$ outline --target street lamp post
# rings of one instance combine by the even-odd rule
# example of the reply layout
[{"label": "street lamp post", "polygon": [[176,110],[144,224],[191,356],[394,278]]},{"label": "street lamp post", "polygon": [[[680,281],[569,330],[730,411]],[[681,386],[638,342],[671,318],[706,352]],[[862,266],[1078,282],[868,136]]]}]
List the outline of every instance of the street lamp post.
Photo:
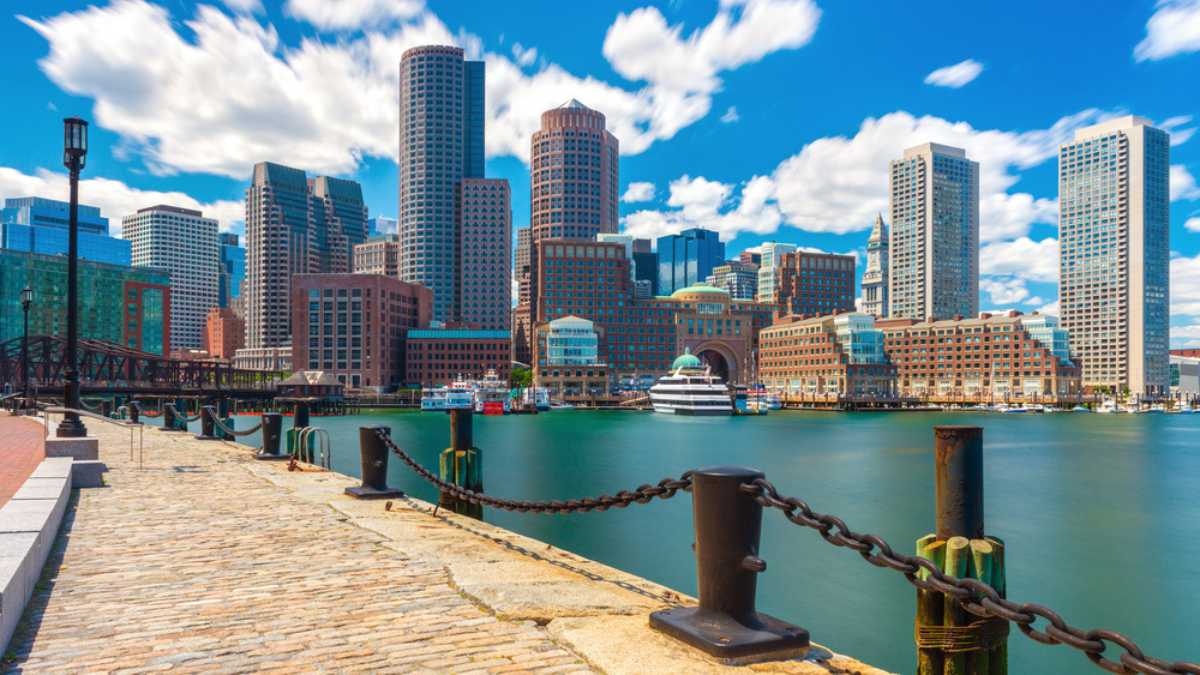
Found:
[{"label": "street lamp post", "polygon": [[[79,375],[77,370],[78,308],[77,283],[78,249],[78,185],[79,175],[85,164],[87,149],[87,121],[77,117],[64,118],[64,165],[69,171],[70,189],[67,301],[67,340],[65,357],[66,361],[64,373],[64,401],[66,409],[75,410],[80,409]],[[77,413],[67,412],[57,428],[57,436],[61,438],[78,438],[86,436],[87,430]]]},{"label": "street lamp post", "polygon": [[22,366],[23,392],[22,396],[23,408],[26,412],[30,408],[29,395],[29,356],[28,351],[29,329],[29,312],[32,302],[33,293],[31,287],[27,286],[20,292],[20,301],[23,312],[24,325],[21,360]]}]

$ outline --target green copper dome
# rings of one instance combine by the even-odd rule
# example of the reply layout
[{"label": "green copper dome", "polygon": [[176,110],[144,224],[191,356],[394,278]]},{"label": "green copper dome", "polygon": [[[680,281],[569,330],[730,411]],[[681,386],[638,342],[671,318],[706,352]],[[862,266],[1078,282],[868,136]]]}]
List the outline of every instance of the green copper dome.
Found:
[{"label": "green copper dome", "polygon": [[674,360],[672,366],[672,370],[683,368],[699,369],[703,367],[699,358],[690,353],[690,349],[685,347],[685,352]]}]

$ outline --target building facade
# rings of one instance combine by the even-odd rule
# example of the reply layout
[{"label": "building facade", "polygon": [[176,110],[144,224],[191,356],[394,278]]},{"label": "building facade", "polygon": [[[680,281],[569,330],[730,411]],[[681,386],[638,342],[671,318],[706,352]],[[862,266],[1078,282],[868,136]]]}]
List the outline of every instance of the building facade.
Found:
[{"label": "building facade", "polygon": [[508,381],[510,373],[510,334],[506,331],[451,328],[429,328],[408,331],[406,342],[406,372],[405,381],[409,384],[424,386],[443,386],[461,378],[478,380],[483,378],[487,371],[494,370],[502,381]]},{"label": "building facade", "polygon": [[354,181],[323,176],[319,176],[309,181],[309,187],[316,226],[315,230],[318,250],[317,270],[321,273],[343,274],[352,272],[353,248],[366,240],[368,229],[368,211],[362,196],[361,185]]},{"label": "building facade", "polygon": [[389,391],[405,383],[405,341],[410,330],[429,326],[432,309],[432,291],[419,285],[402,282],[394,277],[366,274],[309,274],[294,276],[292,286],[292,319],[295,330],[292,351],[292,366],[298,370],[320,370],[331,374],[349,388]]},{"label": "building facade", "polygon": [[757,294],[757,300],[761,302],[770,303],[774,302],[776,282],[780,262],[783,254],[797,251],[797,246],[793,244],[774,242],[765,242],[760,246],[761,250],[759,254],[760,265],[758,273]]},{"label": "building facade", "polygon": [[212,358],[224,361],[232,361],[236,351],[244,346],[245,324],[243,320],[234,313],[232,309],[225,307],[215,307],[210,309],[206,316],[206,323],[205,340],[203,348]]},{"label": "building facade", "polygon": [[568,316],[538,325],[535,336],[535,356],[533,378],[535,386],[547,388],[552,400],[577,401],[609,397],[610,385],[607,366],[599,359],[599,334],[592,321],[574,316]]},{"label": "building facade", "polygon": [[762,329],[759,336],[760,350],[759,376],[762,384],[792,400],[836,403],[848,402],[885,404],[896,400],[896,368],[889,361],[885,352],[883,332],[874,326],[874,317],[864,313],[843,313],[817,317],[785,316],[773,325]]},{"label": "building facade", "polygon": [[517,282],[518,289],[517,306],[524,306],[528,307],[531,302],[531,238],[532,230],[528,227],[516,230],[516,245],[514,255],[513,275]]},{"label": "building facade", "polygon": [[[1065,351],[1062,346],[1069,338],[1049,317],[1009,312],[1001,315],[981,314],[977,318],[926,322],[894,318],[875,322],[883,331],[887,356],[897,369],[898,390],[901,396],[937,402],[991,403],[1005,401],[1067,403],[1077,401],[1082,392],[1079,366],[1061,356]],[[1034,338],[1035,333],[1048,342]]]},{"label": "building facade", "polygon": [[512,259],[511,196],[508,182],[504,179],[471,178],[462,181],[460,199],[460,252],[457,287],[459,291],[454,310],[456,321],[483,329],[508,331],[511,325],[512,291],[510,264]]},{"label": "building facade", "polygon": [[721,265],[725,259],[725,246],[715,231],[698,228],[691,228],[674,235],[666,235],[657,239],[657,253],[659,269],[658,278],[658,294],[667,295],[679,289],[704,283],[715,267]]},{"label": "building facade", "polygon": [[370,237],[366,242],[355,245],[353,255],[353,274],[374,274],[397,278],[399,273],[399,262],[401,251],[399,236],[393,234]]},{"label": "building facade", "polygon": [[777,315],[799,315],[818,316],[855,310],[855,278],[856,258],[851,256],[805,251],[795,251],[781,254],[775,265],[773,302]]},{"label": "building facade", "polygon": [[720,265],[716,266],[706,280],[706,284],[727,290],[733,299],[742,300],[755,300],[757,296],[758,265],[753,263],[747,263],[740,260],[732,260]]},{"label": "building facade", "polygon": [[[99,340],[166,357],[171,352],[171,281],[168,274],[160,270],[113,265],[85,259],[78,261],[77,284],[79,302],[78,329],[80,339]],[[22,337],[24,329],[20,293],[27,286],[34,292],[29,318],[30,336],[62,336],[66,335],[67,258],[60,255],[51,256],[10,250],[0,250],[0,342]]]},{"label": "building facade", "polygon": [[1141,117],[1126,116],[1075,131],[1074,141],[1059,147],[1060,306],[1063,323],[1071,335],[1074,352],[1082,364],[1084,384],[1091,387],[1143,396],[1162,396],[1168,392],[1170,250],[1169,245],[1170,135]]},{"label": "building facade", "polygon": [[132,244],[132,266],[164,270],[170,275],[172,292],[171,312],[172,342],[175,347],[189,349],[201,348],[205,342],[206,317],[210,308],[219,306],[221,270],[218,240],[218,224],[215,219],[207,218],[199,211],[166,205],[158,205],[141,209],[122,218],[122,237]]},{"label": "building facade", "polygon": [[368,219],[367,224],[367,234],[368,238],[398,234],[398,220],[393,218],[377,216]]},{"label": "building facade", "polygon": [[868,240],[867,251],[867,263],[862,278],[862,312],[880,318],[886,317],[889,310],[888,295],[889,245],[888,232],[881,215],[878,215]]},{"label": "building facade", "polygon": [[[4,207],[0,211],[0,248],[46,255],[67,255],[69,245],[69,203],[36,197],[6,198]],[[131,263],[131,248],[129,242],[109,236],[108,219],[103,217],[98,207],[79,204],[77,212],[78,254],[79,258],[128,267]]]},{"label": "building facade", "polygon": [[241,297],[241,293],[244,287],[245,271],[245,249],[239,245],[239,236],[235,233],[223,232],[218,234],[219,275],[218,286],[218,306],[224,308],[232,308],[236,300]]},{"label": "building facade", "polygon": [[460,261],[459,204],[460,185],[463,179],[484,177],[484,62],[465,60],[462,48],[448,46],[421,46],[404,51],[400,65],[399,140],[399,233],[403,253],[400,263],[400,279],[422,285],[434,291],[433,319],[440,321],[455,321],[454,310],[459,298]]},{"label": "building facade", "polygon": [[928,143],[905,150],[903,159],[890,162],[889,181],[890,222],[888,286],[889,316],[920,320],[975,316],[979,310],[979,164],[966,157],[965,150],[933,143]]}]

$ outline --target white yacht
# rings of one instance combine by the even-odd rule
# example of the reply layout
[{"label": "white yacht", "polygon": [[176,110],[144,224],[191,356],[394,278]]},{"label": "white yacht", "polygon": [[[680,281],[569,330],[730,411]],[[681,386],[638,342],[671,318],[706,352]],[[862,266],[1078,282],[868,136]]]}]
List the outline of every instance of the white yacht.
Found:
[{"label": "white yacht", "polygon": [[427,388],[422,391],[421,404],[421,411],[445,412],[454,409],[471,409],[474,405],[474,392],[472,387],[460,378],[450,385],[432,388]]},{"label": "white yacht", "polygon": [[671,373],[658,379],[650,390],[650,399],[655,412],[683,415],[733,415],[733,404],[729,387],[695,356],[685,349],[685,353],[677,358],[672,365]]},{"label": "white yacht", "polygon": [[533,406],[539,411],[546,411],[550,409],[551,403],[548,389],[544,387],[531,387],[524,388],[523,397],[523,402],[526,407]]}]

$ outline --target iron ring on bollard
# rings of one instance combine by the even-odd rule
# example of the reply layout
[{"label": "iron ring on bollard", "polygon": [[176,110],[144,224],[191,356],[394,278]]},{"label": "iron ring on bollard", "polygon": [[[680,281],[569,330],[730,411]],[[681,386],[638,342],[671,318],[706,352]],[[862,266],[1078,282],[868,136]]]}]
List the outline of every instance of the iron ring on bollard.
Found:
[{"label": "iron ring on bollard", "polygon": [[678,607],[650,614],[650,626],[731,665],[804,656],[810,647],[809,633],[805,629],[756,611],[755,604],[757,574],[766,569],[766,563],[758,557],[763,507],[743,491],[742,486],[765,476],[761,471],[740,467],[708,467],[691,473],[699,607]]},{"label": "iron ring on bollard", "polygon": [[404,492],[397,489],[390,489],[387,485],[388,450],[381,437],[381,433],[390,433],[390,428],[384,426],[360,427],[360,449],[362,485],[345,489],[345,494],[361,499],[399,498],[404,496]]}]

